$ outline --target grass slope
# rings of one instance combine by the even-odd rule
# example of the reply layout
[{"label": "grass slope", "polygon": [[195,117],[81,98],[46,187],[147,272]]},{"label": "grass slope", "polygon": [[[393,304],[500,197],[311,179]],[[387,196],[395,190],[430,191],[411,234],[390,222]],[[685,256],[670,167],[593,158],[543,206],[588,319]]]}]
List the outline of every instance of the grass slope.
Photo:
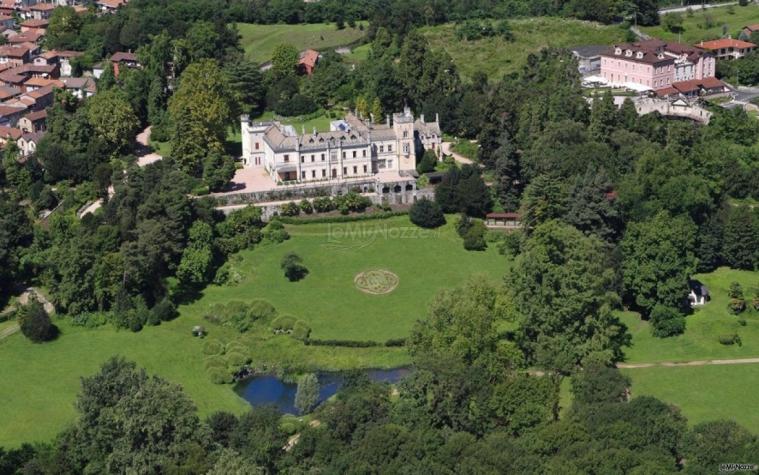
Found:
[{"label": "grass slope", "polygon": [[732,419],[752,432],[759,435],[759,411],[749,409],[755,406],[757,388],[759,388],[759,365],[753,364],[727,366],[673,367],[663,367],[623,370],[632,380],[632,396],[651,395],[679,407],[691,425],[706,421],[721,419]]},{"label": "grass slope", "polygon": [[347,27],[341,30],[337,30],[335,24],[301,24],[297,25],[281,24],[273,24],[272,25],[236,23],[241,38],[241,42],[247,58],[253,61],[261,63],[269,61],[275,48],[279,45],[285,43],[290,44],[301,50],[312,48],[318,50],[329,49],[355,42],[364,36],[365,32],[357,27],[353,28]]},{"label": "grass slope", "polygon": [[[730,14],[731,7],[722,7],[693,12],[692,16],[682,12],[683,22],[683,30],[680,34],[667,31],[661,26],[645,27],[640,28],[644,33],[662,39],[680,41],[693,44],[699,41],[719,38],[723,37],[723,26],[726,26],[726,34],[731,35],[736,38],[742,28],[747,25],[759,23],[759,5],[752,4],[744,7],[734,5]],[[706,17],[711,18],[711,26],[707,26]]]},{"label": "grass slope", "polygon": [[[759,286],[759,273],[721,268],[712,273],[695,275],[695,278],[704,283],[710,290],[712,300],[686,318],[686,330],[684,334],[676,337],[661,339],[652,336],[649,323],[640,319],[637,313],[627,312],[622,315],[622,320],[628,327],[633,337],[632,347],[625,350],[627,362],[635,363],[708,359],[726,359],[759,357],[759,312],[748,310],[740,315],[747,320],[747,326],[740,326],[737,317],[728,313],[727,304],[729,299],[727,294],[730,283],[737,280],[743,287],[745,296],[750,301],[753,295],[752,289]],[[721,345],[717,339],[720,334],[738,333],[742,340],[742,346],[735,345],[729,346]]]},{"label": "grass slope", "polygon": [[516,40],[511,43],[499,37],[472,41],[458,40],[455,35],[455,25],[450,24],[421,28],[422,32],[429,41],[433,49],[444,49],[453,59],[461,74],[466,78],[470,78],[475,71],[481,70],[488,74],[490,80],[497,80],[505,74],[517,71],[524,65],[529,54],[537,52],[546,47],[568,47],[595,44],[608,44],[621,41],[625,38],[625,31],[618,26],[607,26],[594,23],[562,18],[539,17],[533,18],[509,20]]},{"label": "grass slope", "polygon": [[[243,260],[239,267],[245,277],[236,287],[209,287],[201,300],[188,311],[207,309],[215,303],[260,298],[270,301],[280,312],[295,316],[310,325],[314,338],[382,341],[406,336],[416,320],[425,317],[427,305],[439,289],[455,287],[472,274],[483,274],[497,282],[507,272],[508,261],[492,248],[484,252],[467,252],[452,226],[453,217],[448,217],[449,223],[438,231],[426,231],[416,227],[405,217],[340,224],[313,224],[287,226],[292,238],[281,244],[267,245],[242,253]],[[385,295],[370,295],[355,288],[353,280],[357,273],[373,269],[388,269],[401,279],[395,291]],[[294,252],[301,256],[310,273],[303,281],[289,283],[280,269],[280,260],[287,252]]]}]

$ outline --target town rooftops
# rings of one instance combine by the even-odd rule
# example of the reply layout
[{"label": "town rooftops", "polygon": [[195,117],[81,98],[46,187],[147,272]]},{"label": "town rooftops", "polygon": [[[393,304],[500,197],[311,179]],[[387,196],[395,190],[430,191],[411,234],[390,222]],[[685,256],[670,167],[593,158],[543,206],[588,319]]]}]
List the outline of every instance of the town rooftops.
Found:
[{"label": "town rooftops", "polygon": [[41,33],[34,31],[25,31],[8,37],[8,42],[13,44],[28,43],[35,43],[45,35]]},{"label": "town rooftops", "polygon": [[23,83],[28,87],[40,87],[51,86],[60,88],[64,88],[64,83],[60,80],[38,77],[32,77]]},{"label": "town rooftops", "polygon": [[137,62],[138,60],[135,54],[130,52],[115,52],[110,58],[110,62]]},{"label": "town rooftops", "polygon": [[0,56],[10,57],[11,58],[22,58],[30,53],[33,50],[27,46],[23,45],[4,45],[0,47]]},{"label": "town rooftops", "polygon": [[22,136],[23,132],[19,129],[14,127],[0,126],[0,137],[6,139],[18,140]]},{"label": "town rooftops", "polygon": [[21,94],[21,89],[16,87],[8,86],[0,86],[0,101],[4,101],[13,97],[17,96]]},{"label": "town rooftops", "polygon": [[728,48],[735,48],[739,49],[754,48],[757,46],[752,43],[740,40],[729,38],[720,39],[708,41],[702,41],[698,44],[696,46],[703,49],[710,50],[716,50]]},{"label": "town rooftops", "polygon": [[23,117],[27,119],[30,121],[34,122],[40,120],[46,119],[47,115],[47,113],[45,109],[41,109],[43,110],[33,111]]},{"label": "town rooftops", "polygon": [[29,10],[34,11],[51,11],[55,9],[56,5],[48,3],[38,3],[29,7]]},{"label": "town rooftops", "polygon": [[47,28],[50,22],[46,19],[30,19],[21,23],[20,26],[23,28]]}]

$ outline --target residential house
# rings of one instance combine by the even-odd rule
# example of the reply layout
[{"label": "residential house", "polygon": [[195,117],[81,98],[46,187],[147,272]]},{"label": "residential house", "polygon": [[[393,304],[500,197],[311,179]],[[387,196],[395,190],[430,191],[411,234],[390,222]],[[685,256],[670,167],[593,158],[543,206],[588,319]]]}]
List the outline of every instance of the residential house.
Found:
[{"label": "residential house", "polygon": [[44,136],[45,132],[36,132],[32,133],[24,133],[17,141],[17,145],[19,149],[20,153],[22,157],[27,157],[33,155],[36,151],[38,145],[40,141]]},{"label": "residential house", "polygon": [[745,41],[738,40],[730,38],[725,38],[708,41],[701,41],[697,46],[712,53],[717,59],[724,60],[728,60],[739,59],[745,56],[751,52],[756,48],[755,44]]},{"label": "residential house", "polygon": [[18,96],[22,94],[21,88],[14,87],[10,86],[0,86],[0,103],[5,102]]},{"label": "residential house", "polygon": [[36,45],[45,34],[38,31],[22,31],[22,32],[12,35],[7,38],[9,44],[19,45],[24,44],[31,44]]},{"label": "residential house", "polygon": [[661,97],[684,96],[688,98],[726,93],[730,91],[729,87],[722,81],[714,77],[700,79],[696,79],[674,83],[669,87],[656,90],[656,94]]},{"label": "residential house", "polygon": [[21,32],[34,32],[39,33],[44,35],[49,25],[49,20],[45,19],[35,20],[37,19],[31,19],[25,21],[21,23],[20,28]]},{"label": "residential house", "polygon": [[300,55],[298,65],[298,69],[302,74],[311,75],[317,64],[320,56],[319,52],[312,49],[304,50]]},{"label": "residential house", "polygon": [[49,3],[36,3],[24,8],[22,14],[28,19],[33,19],[38,20],[49,19],[53,11],[56,7],[56,5]]},{"label": "residential house", "polygon": [[617,44],[601,54],[601,75],[608,84],[636,89],[658,90],[670,87],[677,82],[714,77],[716,61],[714,55],[707,51],[693,46],[654,39],[630,43]]},{"label": "residential house", "polygon": [[86,77],[76,78],[71,77],[63,79],[64,89],[69,90],[76,98],[82,99],[90,97],[96,94],[97,88],[95,80],[90,77]]},{"label": "residential house", "polygon": [[25,133],[32,133],[46,131],[46,123],[47,113],[44,109],[42,110],[34,111],[27,114],[18,120],[18,129]]},{"label": "residential house", "polygon": [[71,63],[71,59],[82,55],[84,53],[73,51],[65,51],[49,50],[34,58],[33,64],[38,65],[58,65],[60,76],[65,77],[73,76],[73,68]]},{"label": "residential house", "polygon": [[4,104],[0,104],[0,126],[8,126],[15,127],[18,121],[21,117],[27,110],[27,108],[20,106],[13,106]]},{"label": "residential house", "polygon": [[113,69],[114,77],[118,78],[119,73],[120,69],[126,67],[130,68],[139,67],[139,63],[137,58],[135,54],[130,52],[116,52],[110,57],[110,61],[112,65]]},{"label": "residential house", "polygon": [[31,62],[32,56],[34,49],[24,45],[2,45],[0,48],[0,64],[8,64],[12,66],[19,66],[29,62]]},{"label": "residential house", "polygon": [[129,0],[96,0],[94,5],[104,13],[114,13],[123,6],[127,4]]},{"label": "residential house", "polygon": [[744,40],[750,40],[751,38],[752,33],[759,31],[759,24],[751,24],[753,25],[748,25],[743,27],[739,36],[739,39]]},{"label": "residential house", "polygon": [[49,86],[62,89],[64,88],[64,83],[57,79],[48,78],[33,76],[24,82],[24,87],[27,92],[29,92],[45,87]]},{"label": "residential house", "polygon": [[15,25],[15,21],[14,17],[10,16],[11,15],[0,14],[0,28],[6,29],[13,28]]},{"label": "residential house", "polygon": [[11,141],[15,142],[22,136],[23,132],[19,128],[4,126],[0,126],[0,147],[5,147],[6,144]]},{"label": "residential house", "polygon": [[47,85],[27,92],[20,96],[19,100],[28,105],[29,109],[36,111],[45,109],[53,104],[55,95],[54,93],[56,85]]}]

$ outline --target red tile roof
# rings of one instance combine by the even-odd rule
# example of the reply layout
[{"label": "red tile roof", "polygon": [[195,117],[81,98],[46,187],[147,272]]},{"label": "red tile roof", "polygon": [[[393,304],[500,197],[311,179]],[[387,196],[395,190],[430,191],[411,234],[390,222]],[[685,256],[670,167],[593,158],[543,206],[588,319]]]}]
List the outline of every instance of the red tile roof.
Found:
[{"label": "red tile roof", "polygon": [[13,140],[18,140],[22,136],[23,132],[19,129],[14,127],[0,126],[0,137],[7,139],[9,138]]},{"label": "red tile roof", "polygon": [[[702,79],[695,79],[686,81],[676,82],[672,84],[672,89],[675,89],[677,92],[685,94],[694,92],[702,89],[706,89],[708,90],[722,88],[726,87],[725,83],[714,77],[709,77]],[[668,95],[673,93],[663,94],[663,92],[671,88],[657,90],[657,95]]]},{"label": "red tile roof", "polygon": [[727,48],[754,48],[757,46],[754,44],[749,42],[728,38],[720,39],[708,41],[703,41],[696,45],[697,47],[709,50],[713,50]]},{"label": "red tile roof", "polygon": [[110,61],[115,62],[138,62],[137,58],[135,54],[130,52],[116,52],[111,56]]},{"label": "red tile roof", "polygon": [[517,220],[521,217],[519,213],[511,212],[492,212],[486,214],[486,219],[513,219]]},{"label": "red tile roof", "polygon": [[319,57],[319,52],[312,49],[308,49],[300,55],[299,64],[306,66],[308,68],[312,69],[315,67]]},{"label": "red tile roof", "polygon": [[30,19],[25,21],[20,24],[21,27],[36,28],[44,28],[49,26],[49,20],[45,19]]}]

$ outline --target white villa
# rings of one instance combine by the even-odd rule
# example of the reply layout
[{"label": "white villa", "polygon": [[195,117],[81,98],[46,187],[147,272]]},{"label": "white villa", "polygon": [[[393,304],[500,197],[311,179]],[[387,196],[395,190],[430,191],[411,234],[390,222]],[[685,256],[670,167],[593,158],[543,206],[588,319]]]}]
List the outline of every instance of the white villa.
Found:
[{"label": "white villa", "polygon": [[407,107],[403,112],[387,116],[385,123],[376,123],[370,119],[362,119],[351,113],[347,114],[343,120],[332,121],[329,132],[297,133],[293,127],[276,122],[252,122],[248,116],[241,116],[242,150],[242,159],[245,168],[262,170],[269,176],[274,184],[293,184],[323,182],[330,184],[389,175],[396,177],[414,172],[416,167],[416,150],[434,150],[439,156],[442,140],[438,116],[434,122],[426,122],[423,115],[416,119]]}]

